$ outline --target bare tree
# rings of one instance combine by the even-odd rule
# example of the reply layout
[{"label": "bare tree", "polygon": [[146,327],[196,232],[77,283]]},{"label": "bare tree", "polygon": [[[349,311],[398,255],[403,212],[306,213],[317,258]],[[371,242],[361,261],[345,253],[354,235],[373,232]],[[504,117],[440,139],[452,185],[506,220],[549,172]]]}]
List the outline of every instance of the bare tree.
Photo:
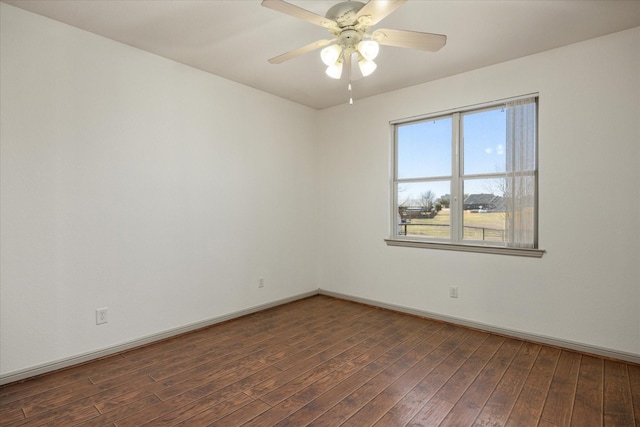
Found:
[{"label": "bare tree", "polygon": [[406,195],[405,197],[401,197],[401,193],[402,193],[406,192],[407,188],[403,185],[399,185],[397,190],[398,194],[398,206],[401,207],[406,207],[411,204],[410,203],[410,195]]},{"label": "bare tree", "polygon": [[427,212],[431,211],[434,202],[436,197],[435,193],[431,190],[427,190],[421,194],[419,202],[421,207]]}]

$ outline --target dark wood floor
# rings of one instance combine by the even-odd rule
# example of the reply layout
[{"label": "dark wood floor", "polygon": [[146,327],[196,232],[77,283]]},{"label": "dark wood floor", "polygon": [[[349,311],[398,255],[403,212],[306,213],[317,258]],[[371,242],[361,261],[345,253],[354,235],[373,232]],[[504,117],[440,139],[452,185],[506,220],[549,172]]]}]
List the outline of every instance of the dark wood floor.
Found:
[{"label": "dark wood floor", "polygon": [[0,422],[1,426],[27,425],[212,426],[408,426],[640,426],[640,367],[490,334],[321,296],[316,296],[73,368],[0,388]]}]

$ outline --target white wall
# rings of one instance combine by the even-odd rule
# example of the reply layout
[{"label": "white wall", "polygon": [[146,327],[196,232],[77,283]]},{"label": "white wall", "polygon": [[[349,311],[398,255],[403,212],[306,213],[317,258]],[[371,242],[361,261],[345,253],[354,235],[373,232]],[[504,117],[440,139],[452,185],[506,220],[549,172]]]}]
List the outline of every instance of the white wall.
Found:
[{"label": "white wall", "polygon": [[[320,112],[320,179],[322,190],[320,287],[326,290],[530,334],[558,339],[640,356],[640,48],[640,27],[619,33],[359,101],[352,106],[340,106]],[[535,92],[540,93],[539,116],[539,243],[548,252],[540,259],[386,246],[383,239],[389,236],[390,147],[392,142],[388,121]],[[459,286],[459,299],[449,299],[448,286]]]},{"label": "white wall", "polygon": [[[318,182],[316,127],[316,111],[1,3],[1,135],[0,374],[6,374],[109,347],[157,333],[317,289],[317,234],[315,230]],[[95,308],[109,307],[109,324],[95,326]],[[259,275],[265,277],[265,288],[257,289]]]},{"label": "white wall", "polygon": [[[318,112],[0,3],[0,340],[0,376],[116,345],[319,288],[515,330],[640,355],[640,51],[639,28],[453,77]],[[390,120],[449,109],[532,92],[540,92],[540,245],[547,251],[542,260],[385,246],[389,225]],[[109,324],[96,326],[94,310],[109,306]],[[460,299],[448,299],[448,286],[459,286]],[[257,289],[258,276],[265,276],[265,288]]]}]

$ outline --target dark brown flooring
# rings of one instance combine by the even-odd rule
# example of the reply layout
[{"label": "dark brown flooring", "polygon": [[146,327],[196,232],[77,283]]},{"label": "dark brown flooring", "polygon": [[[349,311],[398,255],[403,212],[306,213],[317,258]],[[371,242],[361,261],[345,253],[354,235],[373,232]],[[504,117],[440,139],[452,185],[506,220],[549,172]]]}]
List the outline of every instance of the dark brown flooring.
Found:
[{"label": "dark brown flooring", "polygon": [[103,426],[179,425],[190,426],[372,426],[640,426],[640,367],[427,320],[323,296],[305,299],[93,362],[0,388],[0,425]]}]

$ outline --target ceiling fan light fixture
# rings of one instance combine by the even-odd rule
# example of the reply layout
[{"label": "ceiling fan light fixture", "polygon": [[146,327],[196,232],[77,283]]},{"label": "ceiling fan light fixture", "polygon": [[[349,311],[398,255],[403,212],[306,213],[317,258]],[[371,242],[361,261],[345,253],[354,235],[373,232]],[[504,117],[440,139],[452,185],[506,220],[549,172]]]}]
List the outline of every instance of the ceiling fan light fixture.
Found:
[{"label": "ceiling fan light fixture", "polygon": [[446,43],[446,35],[394,29],[378,29],[369,33],[370,28],[392,13],[408,0],[366,0],[354,0],[342,1],[329,9],[324,17],[294,4],[289,0],[261,0],[263,6],[324,28],[332,35],[332,39],[320,40],[268,60],[271,64],[278,64],[306,53],[322,48],[320,55],[322,62],[327,66],[326,74],[333,79],[341,79],[346,62],[346,80],[352,81],[352,73],[357,60],[361,76],[368,76],[376,70],[377,64],[373,61],[377,56],[381,45],[417,49],[434,52],[442,48]]},{"label": "ceiling fan light fixture", "polygon": [[358,50],[362,57],[369,61],[374,60],[377,56],[379,52],[379,45],[376,41],[370,40],[361,41],[358,45]]},{"label": "ceiling fan light fixture", "polygon": [[336,62],[333,64],[328,66],[326,70],[326,74],[330,77],[334,79],[340,79],[341,77],[343,66],[343,62]]},{"label": "ceiling fan light fixture", "polygon": [[342,52],[342,47],[334,44],[325,48],[321,52],[321,59],[325,65],[329,67],[334,66],[338,61]]},{"label": "ceiling fan light fixture", "polygon": [[359,60],[358,64],[361,72],[364,77],[368,76],[374,72],[377,67],[377,65],[374,61],[363,58]]}]

